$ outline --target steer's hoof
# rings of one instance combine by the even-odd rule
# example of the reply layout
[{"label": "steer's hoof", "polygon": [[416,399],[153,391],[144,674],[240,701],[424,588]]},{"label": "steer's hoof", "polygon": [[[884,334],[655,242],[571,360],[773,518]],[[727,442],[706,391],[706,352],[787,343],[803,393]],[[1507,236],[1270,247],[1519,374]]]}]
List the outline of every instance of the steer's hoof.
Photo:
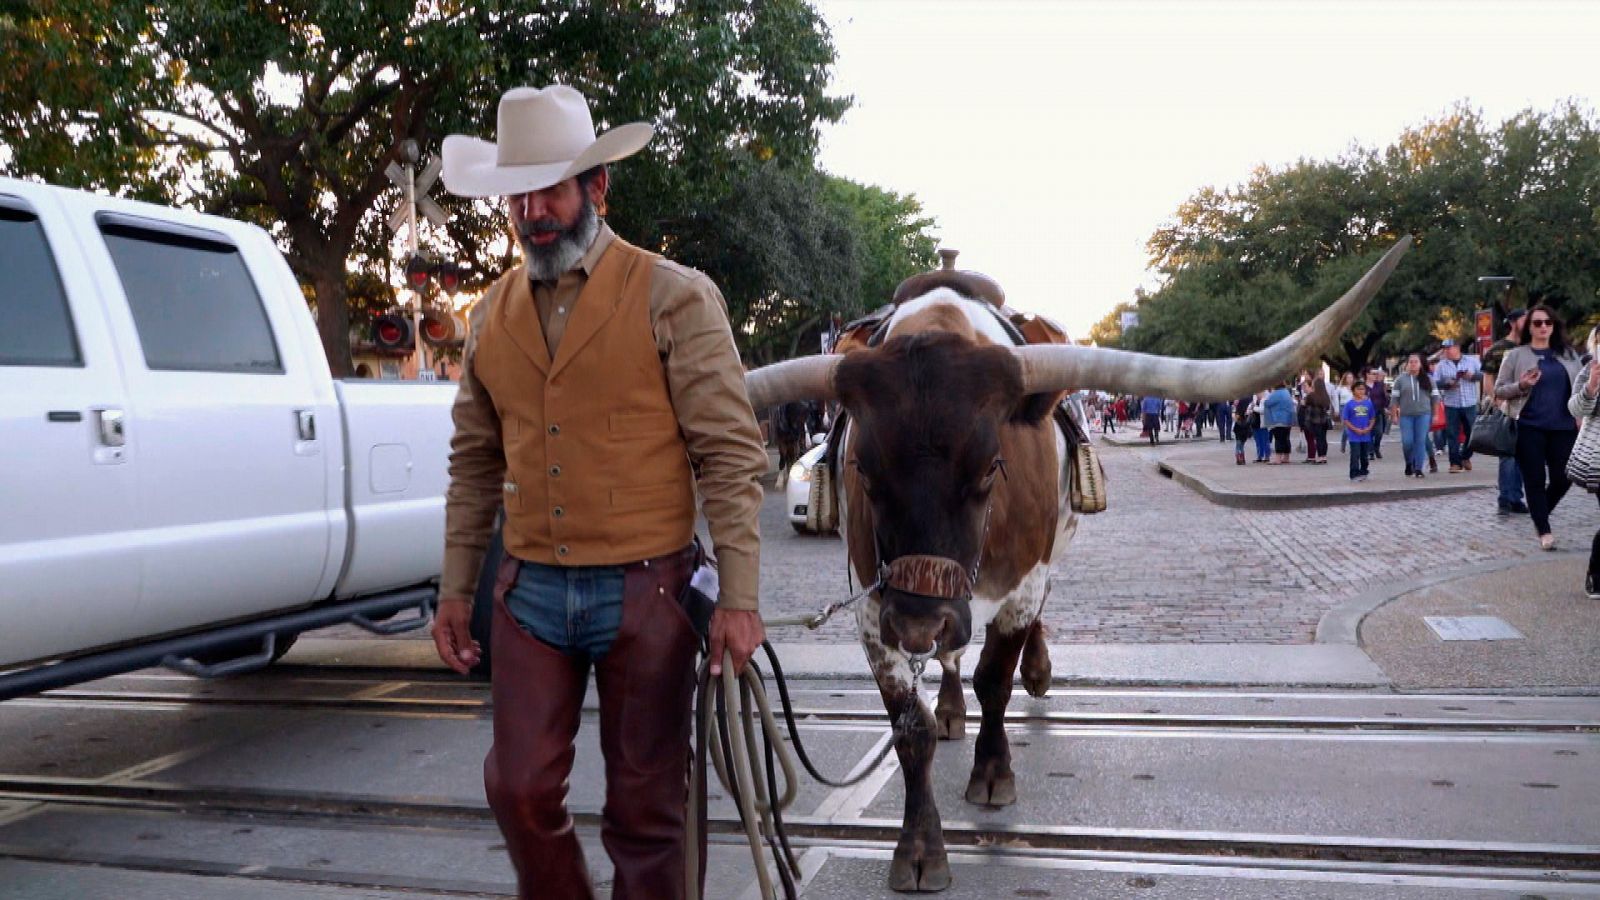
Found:
[{"label": "steer's hoof", "polygon": [[1051,685],[1052,673],[1050,664],[1047,658],[1043,665],[1037,668],[1025,667],[1022,673],[1022,682],[1028,694],[1036,698],[1042,698],[1046,696]]},{"label": "steer's hoof", "polygon": [[1042,625],[1036,622],[1025,643],[1021,661],[1020,673],[1022,682],[1029,695],[1038,698],[1045,697],[1051,684],[1052,672],[1052,664],[1042,631]]},{"label": "steer's hoof", "polygon": [[965,735],[966,712],[964,708],[952,709],[937,708],[934,715],[935,721],[934,731],[938,740],[963,740]]},{"label": "steer's hoof", "polygon": [[896,849],[890,868],[888,882],[890,889],[899,892],[938,892],[948,888],[952,881],[945,849],[941,846],[935,849],[919,848],[914,845],[909,847],[903,842]]},{"label": "steer's hoof", "polygon": [[975,771],[969,781],[965,796],[967,801],[976,805],[1002,807],[1015,803],[1017,798],[1014,774],[1010,772],[994,775],[983,774]]}]

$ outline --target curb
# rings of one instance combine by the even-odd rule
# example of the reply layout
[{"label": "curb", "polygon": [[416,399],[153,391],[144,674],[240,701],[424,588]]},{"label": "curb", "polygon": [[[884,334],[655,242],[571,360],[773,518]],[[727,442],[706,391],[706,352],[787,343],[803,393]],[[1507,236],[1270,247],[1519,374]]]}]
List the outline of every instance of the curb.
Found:
[{"label": "curb", "polygon": [[1261,510],[1287,510],[1386,502],[1397,500],[1447,495],[1492,489],[1495,485],[1445,485],[1391,490],[1333,491],[1291,494],[1273,494],[1238,492],[1215,487],[1205,480],[1163,460],[1156,460],[1155,465],[1163,476],[1182,484],[1216,504],[1234,508]]},{"label": "curb", "polygon": [[1386,586],[1366,592],[1343,602],[1323,614],[1316,628],[1313,644],[1358,645],[1360,624],[1365,617],[1388,603],[1415,592],[1449,582],[1490,574],[1523,566],[1534,566],[1574,554],[1572,550],[1558,550],[1538,557],[1520,557],[1477,564],[1441,574],[1424,576],[1393,586]]}]

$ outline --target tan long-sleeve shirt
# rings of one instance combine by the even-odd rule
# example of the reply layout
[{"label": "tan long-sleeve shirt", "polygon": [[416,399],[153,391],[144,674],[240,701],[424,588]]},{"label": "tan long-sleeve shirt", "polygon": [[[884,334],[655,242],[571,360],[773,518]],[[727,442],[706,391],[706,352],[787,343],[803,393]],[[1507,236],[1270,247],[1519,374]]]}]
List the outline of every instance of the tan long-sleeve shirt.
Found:
[{"label": "tan long-sleeve shirt", "polygon": [[[651,282],[648,312],[673,407],[695,472],[700,502],[719,567],[722,607],[743,610],[758,609],[760,480],[769,464],[745,390],[744,374],[733,339],[724,299],[705,274],[658,258]],[[446,546],[441,597],[471,599],[503,490],[506,468],[499,418],[493,402],[473,371],[475,338],[468,337],[453,415],[455,420],[446,508]],[[533,284],[534,302],[552,359],[588,278],[616,235],[604,225],[579,264],[552,283]],[[500,292],[491,290],[473,313],[474,335]]]}]

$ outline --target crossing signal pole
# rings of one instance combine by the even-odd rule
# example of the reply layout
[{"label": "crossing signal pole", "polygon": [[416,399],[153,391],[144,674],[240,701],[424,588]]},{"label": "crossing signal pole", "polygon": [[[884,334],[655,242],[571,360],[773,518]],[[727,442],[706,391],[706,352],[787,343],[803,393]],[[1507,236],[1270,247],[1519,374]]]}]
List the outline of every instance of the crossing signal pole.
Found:
[{"label": "crossing signal pole", "polygon": [[388,227],[397,234],[404,228],[407,236],[408,257],[405,269],[407,286],[414,292],[413,325],[414,352],[418,379],[431,380],[435,377],[429,364],[426,368],[421,334],[423,293],[432,274],[432,265],[419,252],[418,213],[422,214],[436,227],[443,228],[448,220],[443,210],[426,195],[438,178],[443,163],[436,157],[428,161],[419,176],[414,169],[420,159],[420,149],[415,140],[407,139],[401,145],[399,155],[404,164],[390,163],[385,170],[387,177],[403,191],[403,201],[388,220]]}]

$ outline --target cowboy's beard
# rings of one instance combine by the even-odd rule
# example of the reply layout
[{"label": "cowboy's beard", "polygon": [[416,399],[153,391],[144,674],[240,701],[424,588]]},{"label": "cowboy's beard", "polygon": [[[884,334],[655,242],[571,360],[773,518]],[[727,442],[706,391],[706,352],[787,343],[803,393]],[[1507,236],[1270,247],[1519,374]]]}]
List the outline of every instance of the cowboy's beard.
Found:
[{"label": "cowboy's beard", "polygon": [[[524,221],[517,228],[518,239],[522,247],[529,278],[534,281],[552,282],[577,265],[598,234],[599,220],[596,207],[586,193],[577,216],[571,226],[564,226],[556,219],[548,217],[532,221]],[[534,234],[557,233],[557,240],[545,245],[535,244],[531,239]]]}]

